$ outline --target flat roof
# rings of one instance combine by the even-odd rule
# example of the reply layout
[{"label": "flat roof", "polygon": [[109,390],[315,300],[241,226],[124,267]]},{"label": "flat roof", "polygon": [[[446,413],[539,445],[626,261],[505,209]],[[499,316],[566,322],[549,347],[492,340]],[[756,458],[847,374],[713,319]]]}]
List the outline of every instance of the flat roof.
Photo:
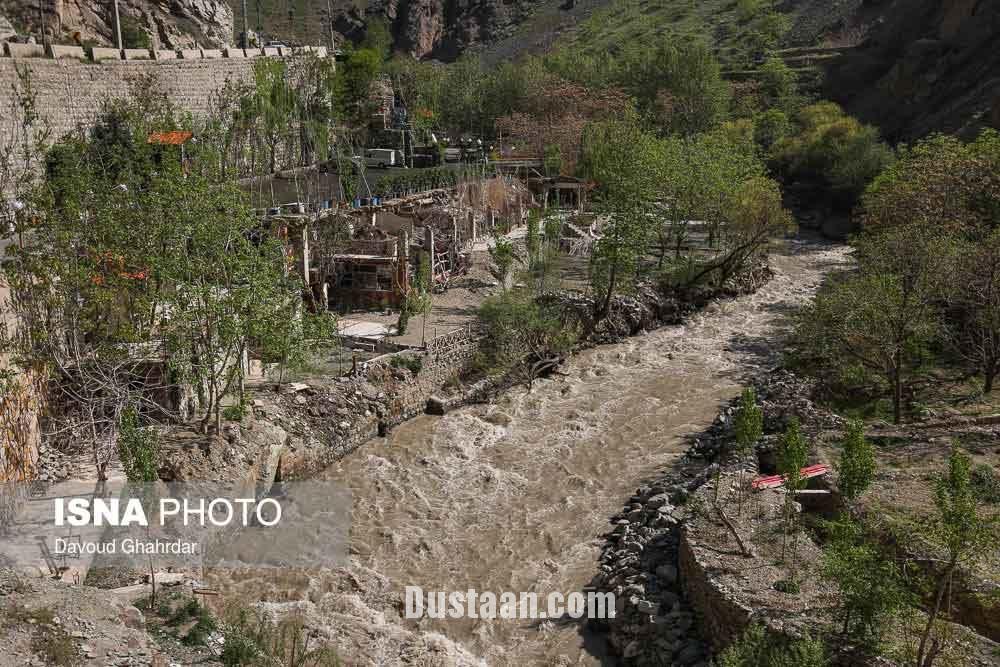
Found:
[{"label": "flat roof", "polygon": [[389,261],[396,260],[396,256],[356,254],[336,254],[332,256],[334,260],[368,261]]}]

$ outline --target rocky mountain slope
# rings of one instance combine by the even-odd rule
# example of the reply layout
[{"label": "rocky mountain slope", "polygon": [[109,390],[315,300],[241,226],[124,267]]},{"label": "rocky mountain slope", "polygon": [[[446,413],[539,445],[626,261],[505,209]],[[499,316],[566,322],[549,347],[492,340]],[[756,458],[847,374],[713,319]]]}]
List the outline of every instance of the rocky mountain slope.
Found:
[{"label": "rocky mountain slope", "polygon": [[[159,48],[215,47],[233,42],[233,13],[226,0],[119,0],[119,10],[124,31],[134,30],[136,34],[147,33],[151,46]],[[86,0],[49,0],[44,16],[45,28],[51,40],[65,43],[90,42],[102,45],[111,45],[115,39],[113,4],[109,2],[94,2]],[[18,34],[39,36],[41,21],[37,3],[23,0],[0,0],[0,14],[9,20]]]},{"label": "rocky mountain slope", "polygon": [[868,36],[857,49],[845,54],[831,64],[827,76],[828,94],[845,104],[851,112],[880,126],[888,138],[898,140],[921,136],[933,131],[940,131],[970,134],[986,124],[1000,127],[1000,3],[995,0],[869,0],[867,11],[877,10]]}]

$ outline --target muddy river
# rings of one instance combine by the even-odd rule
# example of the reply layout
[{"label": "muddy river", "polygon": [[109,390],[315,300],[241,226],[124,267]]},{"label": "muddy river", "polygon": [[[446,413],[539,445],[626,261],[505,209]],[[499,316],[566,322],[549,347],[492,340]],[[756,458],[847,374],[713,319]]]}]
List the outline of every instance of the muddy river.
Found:
[{"label": "muddy river", "polygon": [[[539,593],[580,591],[593,577],[608,521],[639,485],[670,465],[687,446],[686,438],[710,425],[721,403],[737,395],[745,378],[754,370],[775,365],[782,353],[777,341],[790,313],[813,294],[826,273],[846,262],[847,248],[800,238],[781,244],[772,260],[777,276],[756,294],[717,304],[680,326],[667,327],[623,343],[589,350],[570,361],[564,375],[537,383],[533,393],[517,390],[493,405],[464,408],[442,417],[422,416],[395,429],[387,438],[373,440],[327,472],[351,488],[354,496],[352,546],[354,567],[382,575],[399,588],[414,584],[427,590],[534,591]],[[604,652],[600,638],[588,635],[581,624],[500,620],[396,620],[411,630],[440,633],[491,665],[615,664]],[[357,647],[360,654],[369,654],[369,647]]]}]

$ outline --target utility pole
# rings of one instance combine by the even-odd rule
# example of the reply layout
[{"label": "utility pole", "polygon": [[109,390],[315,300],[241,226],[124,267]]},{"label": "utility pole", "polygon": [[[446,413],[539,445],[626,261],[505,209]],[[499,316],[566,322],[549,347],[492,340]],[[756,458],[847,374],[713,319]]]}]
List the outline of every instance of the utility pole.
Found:
[{"label": "utility pole", "polygon": [[42,42],[43,47],[47,47],[47,31],[45,23],[45,15],[44,2],[47,0],[39,0],[38,6],[40,19],[40,26]]},{"label": "utility pole", "polygon": [[247,2],[246,0],[242,0],[242,15],[243,23],[242,48],[249,48],[248,29],[248,19]]},{"label": "utility pole", "polygon": [[256,0],[256,29],[259,39],[262,32],[261,16],[260,9],[260,4],[261,0]]},{"label": "utility pole", "polygon": [[331,0],[327,0],[327,6],[329,26],[330,50],[330,55],[334,56],[335,45],[334,34],[334,22],[331,5]]},{"label": "utility pole", "polygon": [[119,11],[118,0],[114,0],[114,13],[116,36],[117,47],[119,51],[123,50],[123,44]]}]

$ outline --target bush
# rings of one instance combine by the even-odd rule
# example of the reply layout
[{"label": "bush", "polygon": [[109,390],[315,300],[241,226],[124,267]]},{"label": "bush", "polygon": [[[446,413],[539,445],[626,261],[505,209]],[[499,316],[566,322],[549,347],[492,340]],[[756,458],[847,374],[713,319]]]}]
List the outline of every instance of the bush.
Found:
[{"label": "bush", "polygon": [[246,406],[241,403],[239,404],[225,407],[222,411],[222,416],[225,421],[241,421],[244,417],[246,413]]},{"label": "bush", "polygon": [[130,49],[149,49],[152,47],[149,33],[143,28],[137,20],[124,17],[121,21],[121,31],[123,48]]},{"label": "bush", "polygon": [[793,580],[783,579],[776,582],[773,586],[774,589],[780,592],[793,595],[799,594],[801,589],[800,584]]},{"label": "bush", "polygon": [[1000,503],[1000,475],[991,466],[984,464],[980,464],[974,468],[971,474],[971,482],[976,494],[982,502],[992,504]]},{"label": "bush", "polygon": [[325,644],[316,645],[309,629],[301,617],[291,616],[276,622],[267,618],[259,611],[243,607],[228,611],[231,621],[223,625],[224,646],[220,659],[225,667],[340,667],[341,663],[335,651]]},{"label": "bush", "polygon": [[391,358],[389,364],[394,368],[404,368],[410,371],[413,375],[417,375],[422,368],[422,360],[419,356],[411,355],[398,355]]},{"label": "bush", "polygon": [[820,641],[807,637],[800,639],[792,639],[785,636],[769,633],[762,625],[751,625],[739,639],[719,655],[717,663],[720,667],[824,667],[829,664],[824,646]]},{"label": "bush", "polygon": [[771,155],[775,166],[786,178],[814,183],[831,189],[834,196],[833,203],[843,208],[850,208],[856,203],[868,184],[894,160],[893,151],[879,139],[878,131],[874,127],[866,125],[847,115],[836,104],[825,102],[803,108],[796,117],[797,130],[775,145]]}]

